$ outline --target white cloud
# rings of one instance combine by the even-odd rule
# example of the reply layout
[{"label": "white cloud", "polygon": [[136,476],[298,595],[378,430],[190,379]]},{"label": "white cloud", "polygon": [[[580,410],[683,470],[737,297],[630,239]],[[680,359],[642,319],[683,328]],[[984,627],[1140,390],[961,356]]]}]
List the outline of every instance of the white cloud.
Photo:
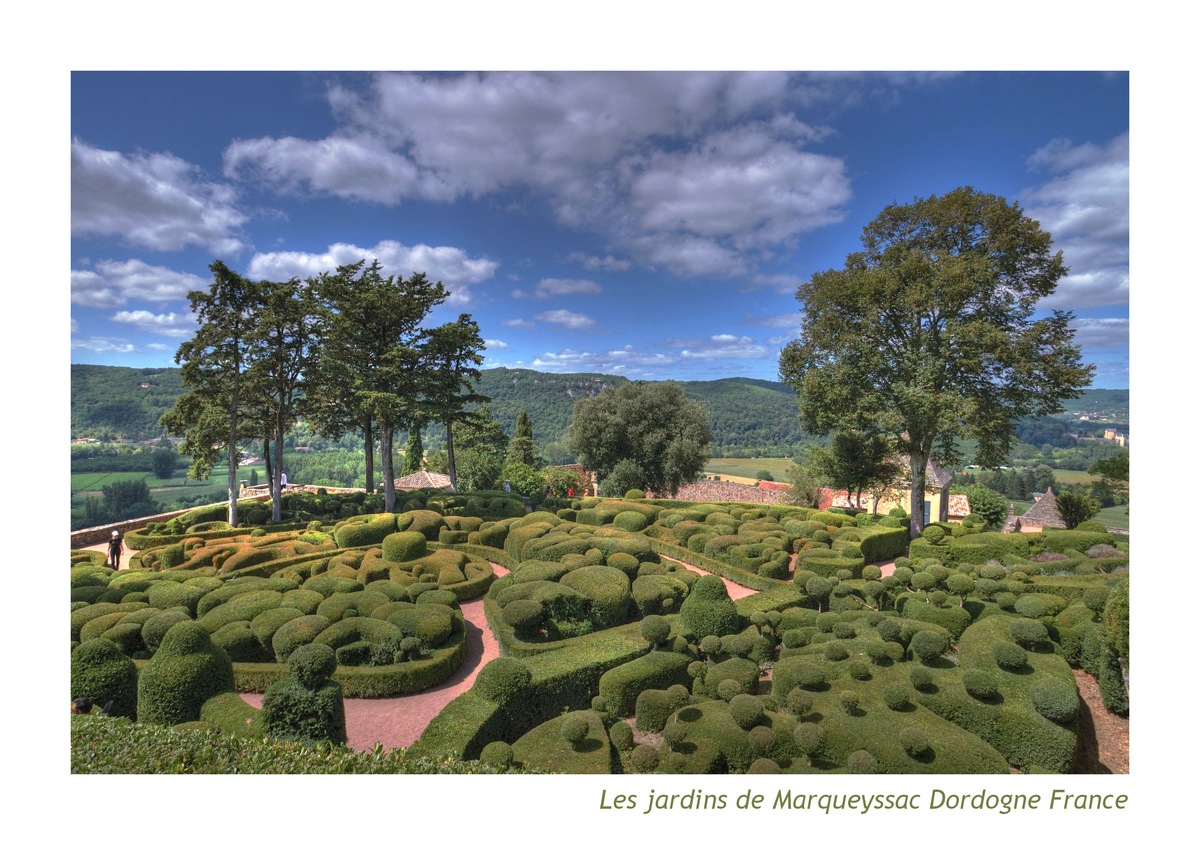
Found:
[{"label": "white cloud", "polygon": [[584,329],[593,327],[597,324],[595,320],[584,314],[563,309],[558,309],[537,314],[535,319],[544,322],[552,323],[571,329]]},{"label": "white cloud", "polygon": [[344,243],[333,244],[323,253],[279,252],[257,254],[249,261],[248,273],[252,278],[288,279],[294,277],[304,278],[334,271],[339,266],[378,259],[386,275],[406,275],[423,271],[430,279],[442,281],[450,292],[449,302],[460,305],[471,300],[470,286],[491,279],[500,263],[486,258],[471,258],[464,250],[454,247],[422,244],[408,246],[393,240],[384,240],[370,248]]},{"label": "white cloud", "polygon": [[137,351],[134,345],[120,339],[97,337],[92,337],[84,339],[71,340],[72,349],[80,349],[98,353],[131,353]]},{"label": "white cloud", "polygon": [[539,298],[546,298],[554,296],[581,294],[592,294],[601,292],[601,288],[595,281],[577,279],[543,278],[535,287],[535,295]]},{"label": "white cloud", "polygon": [[94,270],[76,270],[71,272],[71,301],[78,305],[98,307],[113,307],[134,300],[161,302],[184,299],[190,291],[207,289],[209,282],[194,274],[173,270],[167,267],[150,265],[137,259],[124,261],[103,260],[96,263]]},{"label": "white cloud", "polygon": [[593,256],[578,252],[574,252],[568,255],[567,260],[581,265],[590,270],[627,271],[632,265],[631,261],[623,259],[619,259],[610,254],[603,256]]},{"label": "white cloud", "polygon": [[500,340],[492,339],[484,339],[484,344],[486,349],[504,349],[508,348],[508,343]]},{"label": "white cloud", "polygon": [[703,348],[691,349],[686,349],[681,352],[681,356],[686,359],[712,360],[717,359],[763,359],[778,352],[756,343],[747,337],[736,338],[726,335],[718,335],[711,339],[718,345]]},{"label": "white cloud", "polygon": [[[801,123],[790,113],[797,105],[835,98],[834,93],[862,83],[842,77],[810,77],[773,73],[607,73],[379,74],[363,87],[333,86],[328,97],[338,128],[325,139],[265,138],[235,140],[225,152],[227,176],[254,179],[284,191],[307,191],[392,205],[414,199],[446,202],[516,189],[544,199],[564,224],[597,232],[634,257],[680,276],[747,274],[765,249],[787,243],[798,235],[839,220],[851,193],[841,160],[800,149],[827,136],[830,130]],[[571,254],[588,269],[625,270],[631,260]],[[750,125],[729,131],[730,124],[750,120]]]},{"label": "white cloud", "polygon": [[219,255],[236,254],[244,245],[235,232],[249,218],[236,208],[236,192],[227,184],[205,181],[198,167],[168,153],[139,152],[128,155],[91,146],[74,138],[71,149],[71,224],[73,236],[119,236],[127,242],[156,250],[176,250],[190,246],[201,246]]},{"label": "white cloud", "polygon": [[140,330],[170,337],[190,337],[196,331],[196,324],[190,315],[179,315],[173,312],[166,314],[157,314],[144,310],[119,311],[111,317],[114,322],[124,324]]},{"label": "white cloud", "polygon": [[1049,181],[1026,190],[1021,198],[1027,212],[1052,234],[1055,246],[1061,249],[1072,272],[1059,283],[1058,291],[1043,303],[1048,306],[1062,308],[1085,308],[1109,305],[1127,305],[1129,298],[1129,138],[1126,132],[1104,145],[1084,144],[1076,146],[1064,139],[1054,140],[1034,153],[1027,162],[1032,170],[1055,174]]},{"label": "white cloud", "polygon": [[536,369],[553,372],[595,372],[624,375],[632,377],[669,375],[678,364],[677,358],[659,353],[639,352],[629,345],[621,349],[595,352],[585,352],[569,349],[556,353],[548,351],[535,357],[530,366]]},{"label": "white cloud", "polygon": [[515,328],[532,328],[536,325],[534,322],[522,319],[509,319],[502,322],[505,326]]}]

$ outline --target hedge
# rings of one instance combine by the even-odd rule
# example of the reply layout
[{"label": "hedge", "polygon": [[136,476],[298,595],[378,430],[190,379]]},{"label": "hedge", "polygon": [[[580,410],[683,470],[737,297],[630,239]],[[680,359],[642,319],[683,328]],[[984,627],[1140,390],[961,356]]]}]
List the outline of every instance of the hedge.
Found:
[{"label": "hedge", "polygon": [[221,692],[233,691],[235,687],[232,664],[227,655],[213,644],[208,632],[197,622],[188,621],[175,624],[167,631],[158,650],[140,671],[138,678],[137,720],[141,722],[169,725],[198,720],[203,701]]},{"label": "hedge", "polygon": [[690,681],[688,667],[693,658],[689,655],[666,651],[652,651],[627,663],[608,670],[599,678],[599,696],[605,700],[605,712],[617,716],[631,715],[640,693],[649,689],[665,689],[674,684],[686,684]]}]

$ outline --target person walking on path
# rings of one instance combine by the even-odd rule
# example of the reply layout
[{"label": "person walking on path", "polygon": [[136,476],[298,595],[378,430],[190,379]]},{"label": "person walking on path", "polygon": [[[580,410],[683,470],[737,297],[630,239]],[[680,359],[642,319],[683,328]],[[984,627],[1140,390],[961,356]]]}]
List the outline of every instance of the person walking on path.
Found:
[{"label": "person walking on path", "polygon": [[119,568],[121,553],[122,555],[122,540],[119,532],[114,530],[111,535],[108,545],[108,566],[115,571]]}]

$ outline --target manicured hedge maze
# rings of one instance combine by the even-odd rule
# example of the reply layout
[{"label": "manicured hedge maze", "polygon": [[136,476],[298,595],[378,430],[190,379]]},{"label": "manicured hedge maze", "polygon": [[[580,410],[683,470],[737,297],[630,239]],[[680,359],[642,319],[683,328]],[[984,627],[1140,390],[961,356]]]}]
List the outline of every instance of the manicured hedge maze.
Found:
[{"label": "manicured hedge maze", "polygon": [[[627,498],[577,500],[568,509],[528,514],[512,495],[452,496],[428,491],[402,499],[395,514],[380,514],[373,496],[298,496],[286,500],[293,523],[232,530],[204,508],[129,535],[132,571],[116,575],[86,556],[73,556],[71,629],[83,676],[118,687],[128,667],[155,654],[183,621],[209,636],[212,648],[229,656],[237,689],[289,689],[287,701],[311,699],[315,688],[288,679],[287,661],[316,647],[336,666],[332,678],[348,696],[390,695],[422,689],[447,677],[466,652],[460,601],[480,598],[504,656],[484,666],[473,689],[447,705],[411,751],[531,770],[573,772],[832,772],[937,773],[1070,772],[1074,766],[1079,707],[1072,668],[1095,675],[1111,711],[1129,712],[1122,670],[1128,659],[1128,545],[1091,526],[1039,535],[984,534],[977,525],[938,525],[910,545],[900,519],[777,506],[722,505]],[[214,694],[202,718],[234,727],[243,714],[236,703]],[[293,734],[316,719],[315,735],[337,737],[339,725],[308,712],[284,720]],[[726,581],[757,591],[732,601]],[[892,558],[896,571],[885,578],[878,564]],[[495,579],[492,562],[509,571]]]}]

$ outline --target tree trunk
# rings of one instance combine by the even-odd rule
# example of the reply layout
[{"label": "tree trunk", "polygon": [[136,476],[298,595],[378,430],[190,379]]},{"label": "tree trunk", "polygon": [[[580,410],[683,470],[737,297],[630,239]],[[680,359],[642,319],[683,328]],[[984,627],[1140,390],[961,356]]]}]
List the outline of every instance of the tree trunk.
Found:
[{"label": "tree trunk", "polygon": [[365,460],[366,492],[370,493],[375,491],[374,472],[374,451],[373,422],[369,417],[365,422],[363,428],[365,447]]},{"label": "tree trunk", "polygon": [[392,444],[394,428],[391,424],[379,423],[379,436],[381,447],[381,467],[384,480],[385,511],[389,513],[395,513],[396,491],[393,470]]},{"label": "tree trunk", "polygon": [[282,497],[283,487],[282,483],[283,467],[282,453],[285,433],[284,421],[281,416],[277,421],[275,433],[275,446],[276,464],[273,475],[272,492],[273,496],[272,521],[276,523],[280,522],[282,518]]},{"label": "tree trunk", "polygon": [[237,445],[237,392],[235,387],[233,400],[231,400],[228,444],[228,471],[227,475],[228,489],[228,521],[231,527],[238,527],[238,491],[237,475],[239,451]]},{"label": "tree trunk", "polygon": [[929,458],[929,451],[912,451],[909,456],[910,460],[911,483],[910,496],[910,538],[914,539],[920,536],[924,527],[924,506],[926,475],[926,469]]},{"label": "tree trunk", "polygon": [[454,452],[453,439],[452,422],[447,420],[446,427],[446,444],[448,463],[448,472],[452,488],[456,491],[458,490],[456,467]]}]

